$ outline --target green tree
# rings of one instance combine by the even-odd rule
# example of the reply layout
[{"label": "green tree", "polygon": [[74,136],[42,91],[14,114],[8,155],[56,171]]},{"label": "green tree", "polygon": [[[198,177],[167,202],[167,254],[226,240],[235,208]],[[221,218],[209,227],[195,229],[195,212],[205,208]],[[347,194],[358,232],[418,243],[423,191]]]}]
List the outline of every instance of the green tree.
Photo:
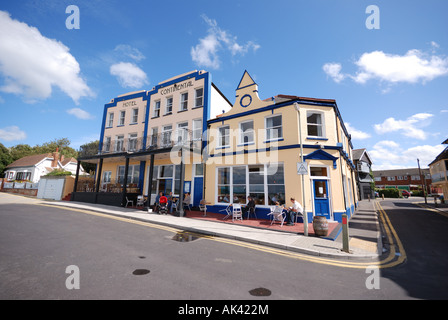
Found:
[{"label": "green tree", "polygon": [[12,161],[15,161],[26,156],[32,155],[36,153],[35,152],[32,147],[27,144],[19,144],[9,148],[9,151],[12,158]]},{"label": "green tree", "polygon": [[6,166],[13,162],[13,159],[11,155],[9,150],[1,143],[0,144],[0,177],[4,177],[3,176]]},{"label": "green tree", "polygon": [[[99,139],[85,144],[80,146],[80,148],[78,152],[79,157],[83,157],[90,156],[98,154],[99,143]],[[91,172],[96,170],[96,164],[93,163],[81,162],[81,164],[86,172]]]},{"label": "green tree", "polygon": [[41,145],[37,145],[33,147],[34,153],[35,154],[51,153],[54,152],[58,149],[60,154],[64,155],[66,157],[72,157],[77,158],[78,154],[78,152],[74,149],[70,147],[69,148],[71,141],[67,138],[61,138],[48,142],[46,142]]}]

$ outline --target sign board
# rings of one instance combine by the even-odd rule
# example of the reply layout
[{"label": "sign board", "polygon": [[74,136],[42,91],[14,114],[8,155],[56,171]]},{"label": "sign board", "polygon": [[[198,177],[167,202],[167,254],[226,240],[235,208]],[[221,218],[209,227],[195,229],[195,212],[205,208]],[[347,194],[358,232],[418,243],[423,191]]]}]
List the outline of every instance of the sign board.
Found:
[{"label": "sign board", "polygon": [[308,166],[306,162],[298,162],[297,165],[297,173],[300,175],[308,174]]}]

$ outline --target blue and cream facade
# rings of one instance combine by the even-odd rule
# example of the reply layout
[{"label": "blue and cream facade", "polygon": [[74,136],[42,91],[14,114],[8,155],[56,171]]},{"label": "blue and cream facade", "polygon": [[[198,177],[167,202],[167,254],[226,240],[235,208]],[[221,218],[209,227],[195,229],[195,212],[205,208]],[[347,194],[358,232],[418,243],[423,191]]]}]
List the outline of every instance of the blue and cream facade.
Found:
[{"label": "blue and cream facade", "polygon": [[[237,86],[235,101],[231,110],[209,120],[206,169],[205,200],[210,203],[209,210],[218,212],[232,203],[246,203],[248,195],[255,198],[258,217],[265,217],[276,200],[291,206],[290,198],[293,197],[305,206],[310,222],[315,215],[325,215],[329,220],[340,221],[343,213],[350,215],[354,212],[358,199],[356,190],[355,169],[352,160],[352,143],[335,100],[307,98],[295,96],[279,95],[262,101],[258,95],[258,86],[246,71]],[[306,172],[303,186],[299,168],[302,148]],[[305,199],[301,196],[305,190]]]},{"label": "blue and cream facade", "polygon": [[[161,82],[150,90],[133,92],[118,96],[105,105],[103,116],[98,154],[81,158],[80,160],[97,163],[94,192],[95,202],[112,204],[123,203],[129,194],[142,194],[150,196],[152,204],[157,193],[161,191],[167,194],[171,192],[178,196],[182,191],[191,193],[194,205],[203,198],[203,168],[201,154],[202,149],[207,145],[203,138],[207,125],[207,120],[231,108],[230,104],[213,83],[209,71],[192,71]],[[116,195],[111,203],[112,193],[120,193],[121,197]],[[76,193],[75,198],[87,196]]]}]

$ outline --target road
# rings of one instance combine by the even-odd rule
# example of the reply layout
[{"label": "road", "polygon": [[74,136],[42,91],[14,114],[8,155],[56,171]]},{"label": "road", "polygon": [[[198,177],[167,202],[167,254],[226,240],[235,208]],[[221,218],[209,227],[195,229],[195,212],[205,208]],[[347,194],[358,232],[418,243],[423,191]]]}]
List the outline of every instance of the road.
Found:
[{"label": "road", "polygon": [[[364,268],[345,268],[322,262],[307,261],[293,254],[285,255],[280,252],[251,246],[241,243],[205,237],[199,237],[190,241],[177,241],[175,232],[166,228],[140,224],[134,221],[120,221],[82,212],[15,201],[0,194],[0,299],[58,299],[69,300],[84,299],[215,300],[293,300],[304,299],[319,300],[342,299],[444,299],[448,298],[446,267],[447,235],[443,232],[448,225],[448,218],[412,205],[409,201],[385,201],[381,202],[406,250],[406,262],[395,267],[380,269],[379,288],[368,288],[366,282],[371,274]],[[74,279],[80,279],[78,289]]]}]

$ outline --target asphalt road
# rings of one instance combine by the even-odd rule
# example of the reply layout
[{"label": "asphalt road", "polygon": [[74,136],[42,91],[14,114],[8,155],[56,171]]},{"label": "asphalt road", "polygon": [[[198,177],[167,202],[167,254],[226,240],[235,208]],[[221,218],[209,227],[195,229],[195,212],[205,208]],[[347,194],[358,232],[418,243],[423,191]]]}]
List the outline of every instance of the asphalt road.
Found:
[{"label": "asphalt road", "polygon": [[[183,242],[174,239],[176,234],[171,230],[115,220],[80,212],[38,205],[0,201],[0,299],[20,300],[25,299],[89,299],[212,300],[287,300],[310,299],[320,300],[339,299],[447,299],[447,275],[443,272],[448,260],[443,255],[447,248],[446,234],[440,231],[447,228],[448,218],[432,213],[403,202],[398,203],[385,201],[382,204],[403,242],[407,256],[405,263],[399,266],[380,270],[379,288],[367,288],[366,281],[371,274],[362,268],[347,268],[304,260],[293,255],[288,256],[239,243],[222,242],[218,239],[198,238]],[[78,274],[79,288],[68,289],[66,284],[73,285]],[[75,266],[80,273],[68,270],[68,266]],[[420,232],[423,224],[426,232]]]}]

